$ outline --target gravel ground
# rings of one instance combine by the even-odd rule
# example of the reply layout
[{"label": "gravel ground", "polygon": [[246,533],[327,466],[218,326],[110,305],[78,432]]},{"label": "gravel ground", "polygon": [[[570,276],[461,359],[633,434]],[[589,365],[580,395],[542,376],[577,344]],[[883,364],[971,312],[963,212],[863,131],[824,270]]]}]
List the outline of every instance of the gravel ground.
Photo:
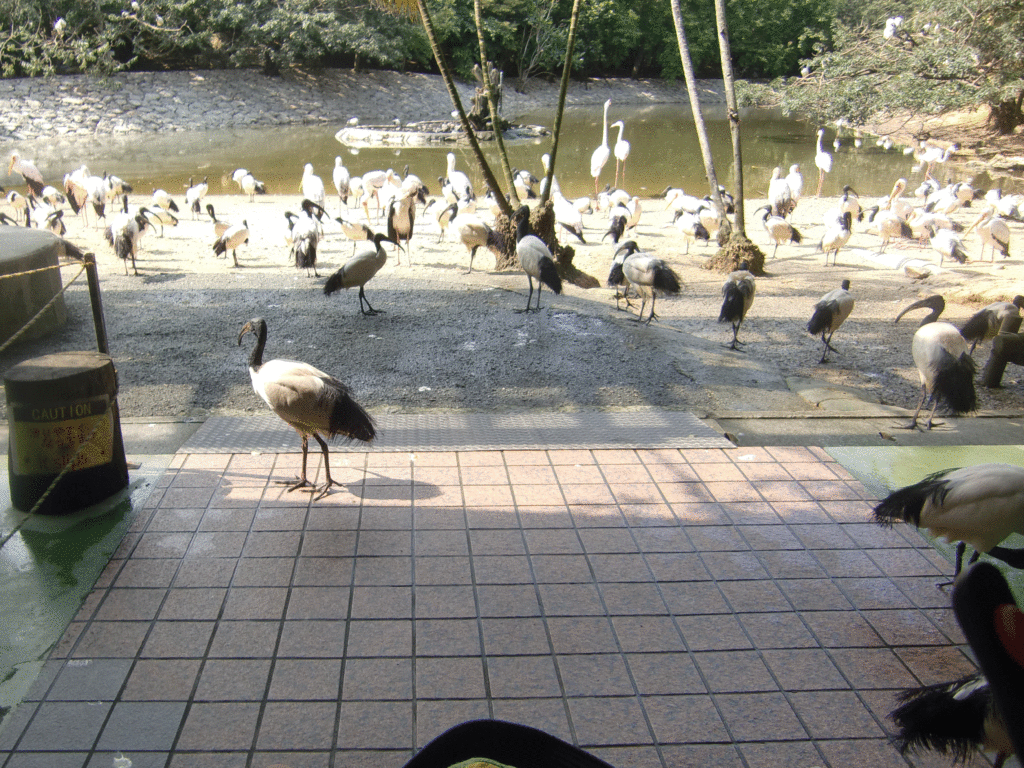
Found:
[{"label": "gravel ground", "polygon": [[[875,260],[878,237],[859,231],[840,255],[838,267],[827,266],[815,247],[822,233],[822,212],[836,200],[802,200],[794,216],[805,243],[780,247],[758,280],[757,297],[740,333],[745,352],[728,351],[730,328],[717,323],[724,275],[700,268],[716,247],[693,246],[689,254],[658,200],[643,201],[644,212],[635,240],[672,264],[685,284],[679,296],[658,299],[659,322],[639,326],[631,313],[617,310],[610,288],[585,290],[569,285],[560,297],[544,290],[541,314],[518,314],[526,300],[526,277],[520,272],[493,273],[493,256],[481,250],[470,276],[466,250],[456,242],[440,242],[434,217],[421,214],[410,266],[405,254],[399,267],[394,254],[366,290],[369,300],[386,314],[368,318],[360,314],[355,290],[325,297],[321,286],[354,250],[339,230],[330,228],[320,254],[318,279],[290,265],[282,212],[298,205],[298,197],[262,197],[253,203],[237,194],[213,200],[220,219],[249,221],[251,242],[238,251],[240,267],[212,255],[212,223],[185,218],[162,237],[147,235],[139,262],[140,277],[128,276],[99,231],[71,216],[69,240],[98,254],[111,352],[120,373],[122,414],[128,417],[190,419],[210,414],[260,411],[264,406],[252,392],[245,366],[253,338],[235,344],[242,324],[253,316],[264,316],[270,329],[266,356],[302,359],[347,381],[359,401],[374,412],[580,410],[652,407],[690,410],[702,416],[738,411],[813,414],[822,412],[797,393],[809,378],[828,385],[853,387],[875,401],[913,409],[920,383],[909,353],[916,317],[892,324],[901,307],[926,294],[943,293],[948,303],[943,318],[962,322],[983,303],[1024,293],[1024,258],[968,264],[919,282]],[[65,329],[41,341],[19,344],[0,357],[0,371],[21,360],[58,350],[89,349],[94,343],[84,279],[67,292],[70,319]],[[832,342],[841,353],[819,366],[820,342],[805,331],[815,301],[845,278],[851,279],[857,307]],[[604,283],[615,247],[599,241],[606,228],[606,213],[585,216],[587,245],[577,245],[576,265]],[[983,410],[1024,411],[1020,368],[1009,367],[1003,389],[979,391]],[[747,214],[752,239],[764,249],[767,238],[757,217]],[[889,252],[932,260],[932,252],[914,245]],[[969,252],[976,256],[980,243],[975,236],[966,240]],[[988,355],[987,344],[974,354],[981,367]],[[966,223],[975,215],[969,211],[956,216]],[[751,213],[761,201],[747,201]]]}]

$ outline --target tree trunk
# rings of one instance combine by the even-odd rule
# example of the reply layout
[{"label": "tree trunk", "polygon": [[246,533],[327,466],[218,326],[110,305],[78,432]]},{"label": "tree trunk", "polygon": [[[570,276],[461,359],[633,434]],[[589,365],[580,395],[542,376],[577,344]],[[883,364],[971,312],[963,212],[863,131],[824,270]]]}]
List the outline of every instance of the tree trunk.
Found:
[{"label": "tree trunk", "polygon": [[681,60],[699,143],[704,161],[707,178],[710,186],[711,198],[721,215],[725,215],[707,132],[697,91],[694,73],[683,22],[679,0],[671,0],[671,6]]},{"label": "tree trunk", "polygon": [[550,199],[560,135],[565,102],[570,74],[577,27],[581,4],[581,0],[574,0],[572,10],[568,37],[554,127],[553,139],[546,179],[541,197],[541,204],[545,203]]},{"label": "tree trunk", "polygon": [[501,192],[501,188],[484,156],[472,126],[466,114],[451,72],[447,65],[437,39],[425,0],[417,0],[417,5],[431,49],[443,80],[458,114],[462,126],[470,143],[471,151],[476,159],[487,186],[494,194],[500,209],[506,216],[511,217],[513,209]]},{"label": "tree trunk", "polygon": [[[498,149],[499,159],[511,199],[510,208],[519,204],[518,196],[513,183],[511,170],[503,139],[501,121],[499,116],[490,75],[490,67],[487,59],[483,33],[483,28],[480,4],[480,0],[474,0],[474,17],[480,52],[480,65],[484,89],[491,119],[491,127],[494,132]],[[500,196],[500,191],[496,191],[496,195]]]},{"label": "tree trunk", "polygon": [[734,78],[727,24],[725,0],[715,0],[719,44],[733,150],[736,178],[735,202],[736,206],[734,224],[735,233],[741,237],[746,238],[744,208],[743,175],[740,120],[734,85]]},{"label": "tree trunk", "polygon": [[1009,99],[990,106],[990,120],[1000,135],[1011,135],[1016,127],[1024,123],[1024,111],[1022,111],[1022,99],[1024,91],[1015,99]]}]

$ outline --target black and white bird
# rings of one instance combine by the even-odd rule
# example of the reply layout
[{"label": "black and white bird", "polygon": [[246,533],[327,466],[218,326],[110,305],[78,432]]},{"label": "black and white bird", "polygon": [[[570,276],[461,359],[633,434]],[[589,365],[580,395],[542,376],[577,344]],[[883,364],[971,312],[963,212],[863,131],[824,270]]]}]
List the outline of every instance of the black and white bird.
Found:
[{"label": "black and white bird", "polygon": [[636,320],[641,323],[648,293],[650,294],[652,307],[646,322],[649,325],[653,319],[658,319],[655,310],[655,302],[658,291],[668,294],[678,294],[681,289],[681,282],[678,276],[665,261],[648,252],[640,251],[637,242],[630,240],[622,244],[615,253],[612,265],[607,282],[610,287],[633,287],[641,294],[642,304]]},{"label": "black and white bird", "polygon": [[228,222],[218,219],[215,212],[214,207],[211,203],[207,203],[206,210],[210,218],[214,225],[215,238],[220,238],[232,225]]},{"label": "black and white bird", "polygon": [[850,239],[852,232],[852,216],[850,212],[842,212],[838,218],[827,226],[818,247],[825,255],[825,266],[828,267],[829,253],[833,253],[833,266],[836,266],[839,251]]},{"label": "black and white bird", "polygon": [[900,705],[888,715],[897,728],[892,740],[902,755],[913,754],[928,750],[951,756],[954,762],[967,766],[977,751],[996,752],[994,767],[1000,768],[1008,757],[1015,753],[1014,746],[997,706],[989,683],[979,672],[951,682],[940,683],[902,691],[898,696]]},{"label": "black and white bird", "polygon": [[204,177],[202,181],[198,183],[194,183],[191,177],[185,191],[185,204],[192,212],[194,220],[201,211],[201,201],[209,192],[208,177]]},{"label": "black and white bird", "polygon": [[[530,210],[525,204],[516,211],[517,225],[517,238],[516,253],[521,266],[528,276],[529,292],[526,308],[516,311],[522,313],[541,310],[540,299],[542,285],[547,285],[556,295],[562,292],[562,280],[547,245],[538,236],[531,234],[529,218]],[[531,308],[534,278],[538,280],[537,291],[538,296],[536,308]]]},{"label": "black and white bird", "polygon": [[967,342],[956,327],[947,322],[930,322],[920,327],[915,334],[912,343],[912,355],[921,379],[921,397],[911,421],[905,428],[916,429],[918,417],[927,399],[933,400],[933,405],[924,429],[931,429],[933,416],[940,404],[957,416],[977,409],[977,399],[974,381],[976,370]]},{"label": "black and white bird", "polygon": [[1021,308],[1024,308],[1024,296],[1016,295],[1011,302],[995,302],[984,307],[969,318],[960,329],[960,333],[970,344],[970,352],[972,356],[977,343],[994,339],[1005,320],[1012,317],[1019,317]]},{"label": "black and white bird", "polygon": [[553,204],[555,219],[557,225],[577,238],[581,243],[586,244],[583,234],[583,219],[581,211],[558,190],[551,196]]},{"label": "black and white bird", "polygon": [[151,225],[148,209],[144,207],[140,208],[134,213],[130,213],[128,209],[127,196],[123,196],[123,210],[113,217],[104,232],[106,240],[113,248],[116,255],[124,261],[126,277],[128,273],[128,260],[131,260],[133,275],[138,276],[136,260],[141,238]]},{"label": "black and white bird", "polygon": [[737,345],[741,343],[737,339],[738,331],[754,299],[756,288],[754,276],[749,270],[749,263],[743,260],[739,265],[739,269],[730,273],[722,287],[723,300],[718,323],[731,322],[733,335],[729,348],[737,351]]},{"label": "black and white bird", "polygon": [[868,226],[869,229],[874,228],[883,240],[878,253],[882,253],[891,241],[898,238],[913,239],[914,234],[909,224],[892,210],[881,209],[876,205],[866,209]]},{"label": "black and white bird", "polygon": [[237,255],[237,248],[244,244],[248,243],[249,237],[249,232],[247,221],[243,220],[241,224],[231,226],[213,243],[213,250],[216,255],[224,257],[227,251],[231,249],[234,266],[238,268]]},{"label": "black and white bird", "polygon": [[773,259],[781,242],[788,242],[798,244],[802,241],[802,234],[779,214],[773,213],[773,205],[766,205],[756,210],[763,211],[761,216],[765,230],[775,245],[772,254]]},{"label": "black and white bird", "polygon": [[335,220],[340,226],[344,235],[353,242],[353,256],[360,242],[372,240],[375,233],[372,230],[368,225],[354,222],[350,222],[340,217],[336,217]]},{"label": "black and white bird", "polygon": [[472,184],[468,176],[464,173],[455,169],[456,161],[456,157],[454,153],[448,152],[446,159],[447,163],[446,180],[450,185],[453,193],[457,200],[473,200],[475,196]]},{"label": "black and white bird", "polygon": [[311,200],[306,199],[302,200],[302,213],[285,212],[290,232],[291,250],[291,255],[297,268],[306,269],[308,277],[309,269],[313,270],[314,276],[319,277],[316,269],[318,246],[323,234],[318,214],[322,215],[323,209]]},{"label": "black and white bird", "polygon": [[931,246],[940,256],[940,266],[946,258],[962,264],[966,264],[968,257],[961,239],[956,233],[948,229],[938,229],[930,224],[927,228],[929,236],[929,242]]},{"label": "black and white bird", "polygon": [[239,168],[234,171],[232,178],[238,185],[241,191],[249,196],[250,202],[253,202],[256,194],[265,195],[267,192],[265,184],[261,181],[257,180],[253,174],[244,168]]},{"label": "black and white bird", "polygon": [[[275,359],[264,362],[263,357],[267,336],[267,324],[262,318],[254,318],[244,325],[238,337],[239,346],[247,333],[252,333],[258,338],[249,359],[249,371],[254,391],[282,420],[298,432],[302,441],[302,472],[296,481],[284,481],[291,490],[308,487],[319,500],[337,483],[331,476],[329,464],[329,450],[324,438],[331,439],[338,437],[370,443],[377,436],[373,419],[353,398],[349,389],[341,381],[306,363],[291,360]],[[312,435],[320,445],[324,459],[325,483],[319,490],[307,477],[308,439]]]},{"label": "black and white bird", "polygon": [[850,286],[850,280],[843,280],[840,288],[834,290],[827,293],[815,304],[813,313],[807,327],[808,332],[815,336],[820,335],[823,346],[823,351],[819,363],[826,363],[828,350],[839,353],[830,344],[833,335],[849,316],[854,308],[855,300],[849,290]]},{"label": "black and white bird", "polygon": [[360,310],[363,315],[376,315],[385,312],[373,308],[365,295],[365,284],[371,280],[387,262],[387,255],[381,243],[388,242],[400,247],[400,245],[383,233],[373,234],[371,242],[364,246],[328,279],[324,286],[324,293],[329,296],[338,290],[359,287],[358,297],[360,305]]},{"label": "black and white bird", "polygon": [[679,210],[675,212],[674,224],[686,241],[686,253],[688,254],[691,242],[696,242],[697,239],[703,240],[705,245],[707,245],[711,235],[701,222],[696,213],[692,213],[684,210]]},{"label": "black and white bird", "polygon": [[[999,463],[988,463],[968,467],[947,469],[932,474],[913,484],[892,492],[874,508],[874,521],[889,527],[895,522],[905,522],[927,531],[932,536],[958,542],[954,577],[962,570],[965,545],[969,545],[978,553],[988,553],[1021,568],[1021,550],[999,547],[1001,543],[1013,533],[1024,533],[1024,467]],[[978,558],[976,553],[971,562]]]},{"label": "black and white bird", "polygon": [[179,207],[167,191],[162,189],[155,189],[152,194],[152,199],[151,203],[154,207],[158,207],[174,213],[179,213]]}]

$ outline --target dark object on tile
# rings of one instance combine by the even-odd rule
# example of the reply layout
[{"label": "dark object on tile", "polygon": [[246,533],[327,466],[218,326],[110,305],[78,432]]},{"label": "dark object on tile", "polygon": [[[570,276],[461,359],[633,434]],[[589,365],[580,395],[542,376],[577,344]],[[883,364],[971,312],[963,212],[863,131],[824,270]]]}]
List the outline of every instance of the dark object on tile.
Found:
[{"label": "dark object on tile", "polygon": [[406,764],[404,768],[449,768],[458,763],[474,758],[493,761],[517,768],[612,768],[609,764],[583,750],[535,728],[501,720],[474,720],[455,726],[434,739]]}]

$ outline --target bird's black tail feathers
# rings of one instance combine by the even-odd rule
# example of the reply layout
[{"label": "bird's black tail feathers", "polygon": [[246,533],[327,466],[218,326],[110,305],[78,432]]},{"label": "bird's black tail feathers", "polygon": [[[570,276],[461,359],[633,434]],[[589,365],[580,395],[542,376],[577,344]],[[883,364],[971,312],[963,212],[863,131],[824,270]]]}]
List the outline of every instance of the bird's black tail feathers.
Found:
[{"label": "bird's black tail feathers", "polygon": [[617,287],[622,285],[625,281],[623,269],[623,264],[621,261],[617,261],[612,264],[607,281],[608,287]]},{"label": "bird's black tail feathers", "polygon": [[486,246],[493,251],[496,255],[506,250],[506,239],[504,234],[488,227]]},{"label": "bird's black tail feathers", "polygon": [[602,241],[611,234],[613,243],[618,243],[624,233],[626,225],[626,217],[622,216],[616,216],[611,220],[609,229],[602,238]]},{"label": "bird's black tail feathers", "polygon": [[317,248],[315,244],[308,240],[302,240],[293,244],[293,254],[295,258],[295,264],[297,268],[302,268],[309,269],[315,267],[317,256]]},{"label": "bird's black tail feathers", "polygon": [[197,214],[201,213],[200,201],[197,197],[197,199],[193,201],[192,207],[192,211]]},{"label": "bird's black tail feathers", "polygon": [[671,268],[665,266],[655,268],[653,287],[666,293],[673,294],[679,293],[681,289],[681,283],[679,277]]},{"label": "bird's black tail feathers", "polygon": [[974,382],[976,371],[976,365],[972,357],[966,352],[956,359],[944,350],[937,366],[937,373],[933,390],[933,394],[937,401],[956,415],[972,412],[977,409],[977,398]]},{"label": "bird's black tail feathers", "polygon": [[922,510],[926,502],[930,501],[937,505],[941,505],[949,490],[949,484],[946,479],[946,475],[953,470],[948,469],[936,472],[913,484],[892,492],[874,508],[874,521],[890,528],[895,521],[903,521],[919,527]]},{"label": "bird's black tail feathers", "polygon": [[349,440],[359,440],[370,443],[375,437],[376,433],[374,420],[351,396],[346,386],[336,379],[331,379],[330,386],[325,387],[321,395],[321,404],[331,407],[327,433],[330,438],[341,436]]},{"label": "bird's black tail feathers", "polygon": [[745,308],[745,303],[743,294],[738,285],[734,283],[730,283],[724,290],[724,298],[718,322],[735,322],[743,319]]},{"label": "bird's black tail feathers", "polygon": [[539,280],[546,285],[556,294],[560,294],[562,290],[562,280],[553,261],[549,258],[542,258],[539,267]]},{"label": "bird's black tail feathers", "polygon": [[710,234],[706,227],[698,221],[694,226],[694,240],[701,239],[706,243],[708,243],[710,239]]},{"label": "bird's black tail feathers", "polygon": [[834,304],[829,302],[817,306],[806,328],[810,334],[816,336],[824,332],[830,328],[832,324],[836,308]]},{"label": "bird's black tail feathers", "polygon": [[800,244],[803,239],[803,235],[794,227],[790,226],[790,243]]},{"label": "bird's black tail feathers", "polygon": [[932,750],[944,755],[950,755],[956,763],[966,763],[976,748],[984,742],[984,722],[993,704],[992,694],[987,682],[977,673],[959,680],[904,691],[898,696],[902,704],[888,715],[899,731],[891,738],[901,754],[914,753],[923,749]]},{"label": "bird's black tail feathers", "polygon": [[226,241],[222,238],[218,238],[213,245],[213,250],[215,254],[219,256],[223,256],[226,252],[227,248]]}]

